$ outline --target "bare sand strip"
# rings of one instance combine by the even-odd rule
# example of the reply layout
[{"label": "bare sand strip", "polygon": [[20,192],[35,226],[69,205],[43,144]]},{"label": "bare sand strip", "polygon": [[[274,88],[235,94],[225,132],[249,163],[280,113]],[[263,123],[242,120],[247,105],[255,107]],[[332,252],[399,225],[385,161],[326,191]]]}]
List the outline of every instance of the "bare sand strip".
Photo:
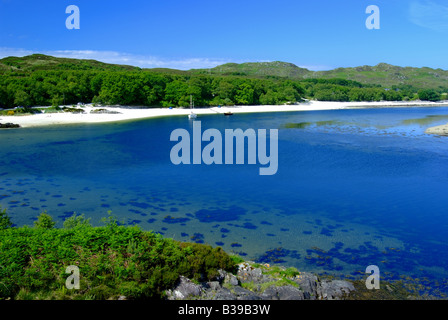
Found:
[{"label": "bare sand strip", "polygon": [[[107,106],[95,107],[87,105],[83,107],[84,113],[67,113],[67,112],[18,116],[0,116],[0,123],[11,123],[18,124],[22,127],[30,127],[50,125],[77,124],[82,123],[95,123],[112,122],[169,116],[187,116],[192,111],[188,108],[140,108]],[[220,107],[202,108],[195,108],[194,111],[198,116],[208,114],[224,114],[225,112],[240,113],[283,112],[293,112],[323,110],[330,110],[360,108],[408,107],[415,106],[421,107],[448,106],[448,102],[440,102],[436,103],[432,102],[415,101],[409,102],[392,102],[388,101],[380,102],[329,102],[312,101],[293,105],[270,105],[248,106]],[[96,109],[103,109],[110,113],[89,113]]]},{"label": "bare sand strip", "polygon": [[426,134],[430,134],[444,136],[448,136],[448,124],[444,124],[446,125],[442,125],[428,128],[425,132]]}]

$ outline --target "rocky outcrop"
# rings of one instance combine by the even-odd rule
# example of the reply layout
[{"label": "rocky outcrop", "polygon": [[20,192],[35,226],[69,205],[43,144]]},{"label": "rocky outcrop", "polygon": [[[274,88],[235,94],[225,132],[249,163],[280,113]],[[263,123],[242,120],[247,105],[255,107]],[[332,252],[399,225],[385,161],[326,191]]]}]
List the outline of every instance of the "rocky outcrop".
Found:
[{"label": "rocky outcrop", "polygon": [[3,123],[5,124],[0,123],[0,127],[1,129],[6,128],[19,128],[20,126],[21,125],[10,123]]},{"label": "rocky outcrop", "polygon": [[342,280],[322,281],[314,274],[301,272],[292,276],[282,271],[287,270],[276,268],[274,273],[272,269],[256,267],[253,263],[246,262],[238,265],[238,271],[236,275],[220,270],[218,277],[212,281],[201,283],[195,283],[185,277],[181,276],[175,288],[166,291],[167,299],[172,300],[338,300],[343,299],[349,295],[355,289],[352,283]]}]

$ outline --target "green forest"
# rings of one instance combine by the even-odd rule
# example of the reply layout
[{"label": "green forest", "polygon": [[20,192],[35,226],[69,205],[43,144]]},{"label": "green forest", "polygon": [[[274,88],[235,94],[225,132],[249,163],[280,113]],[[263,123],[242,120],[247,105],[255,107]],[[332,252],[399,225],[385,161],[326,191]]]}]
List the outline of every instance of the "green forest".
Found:
[{"label": "green forest", "polygon": [[195,106],[272,105],[301,102],[305,99],[324,101],[386,101],[419,100],[437,101],[444,98],[445,88],[421,88],[410,85],[393,85],[387,88],[383,87],[379,84],[363,83],[357,81],[337,78],[319,79],[314,78],[300,79],[269,75],[255,76],[228,74],[209,74],[202,72],[161,69],[142,69],[134,67],[104,64],[96,61],[57,58],[41,55],[34,55],[22,58],[11,57],[0,60],[0,107],[6,109],[17,107],[70,105],[80,103],[87,103],[155,107],[187,107],[190,103],[190,94],[193,98]]}]

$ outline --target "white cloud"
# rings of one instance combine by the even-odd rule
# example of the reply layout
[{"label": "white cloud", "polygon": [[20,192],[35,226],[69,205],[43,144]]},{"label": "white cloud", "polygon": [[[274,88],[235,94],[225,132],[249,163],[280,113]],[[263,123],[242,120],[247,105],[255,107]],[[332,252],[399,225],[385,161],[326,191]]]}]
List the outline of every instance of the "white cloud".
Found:
[{"label": "white cloud", "polygon": [[411,22],[421,27],[443,32],[448,30],[448,6],[442,5],[437,3],[433,1],[426,0],[422,1],[420,0],[416,0],[411,2],[409,9],[409,18]]}]

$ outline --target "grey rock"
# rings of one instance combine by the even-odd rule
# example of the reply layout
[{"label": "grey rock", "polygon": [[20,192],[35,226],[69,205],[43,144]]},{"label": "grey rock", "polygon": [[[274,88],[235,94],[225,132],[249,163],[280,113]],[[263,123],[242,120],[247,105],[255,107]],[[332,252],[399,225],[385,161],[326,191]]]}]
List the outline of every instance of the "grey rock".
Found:
[{"label": "grey rock", "polygon": [[167,296],[169,300],[178,300],[189,299],[195,297],[201,296],[203,292],[203,290],[202,286],[194,283],[192,281],[185,277],[181,276],[179,279],[179,282],[176,287],[172,290],[167,290]]},{"label": "grey rock", "polygon": [[318,277],[312,274],[308,273],[301,273],[300,276],[295,279],[295,281],[299,286],[304,293],[304,295],[305,299],[310,300],[316,300],[318,295],[318,288],[320,284]]},{"label": "grey rock", "polygon": [[263,274],[261,269],[259,268],[255,268],[249,264],[247,263],[241,263],[238,267],[237,278],[243,283],[248,282],[252,282],[255,284],[259,284],[265,282],[267,277]]},{"label": "grey rock", "polygon": [[[239,264],[239,268],[236,276],[223,270],[219,270],[219,276],[212,281],[196,284],[182,275],[174,288],[166,291],[167,297],[170,300],[194,299],[209,300],[257,300],[261,299],[266,300],[338,300],[343,299],[355,290],[353,284],[347,281],[339,280],[335,280],[331,281],[327,280],[321,281],[316,275],[309,273],[301,273],[297,276],[288,278],[289,281],[293,281],[296,285],[291,284],[287,285],[279,285],[273,284],[261,293],[261,288],[268,283],[275,283],[280,279],[270,275],[263,274],[262,269],[254,267],[247,263]],[[242,283],[250,283],[251,290],[245,288],[240,285]]]},{"label": "grey rock", "polygon": [[344,296],[349,294],[350,292],[355,290],[353,284],[346,281],[340,280],[334,280],[329,282],[325,281],[321,282],[321,283],[318,289],[318,294],[321,299],[328,300],[341,300]]},{"label": "grey rock", "polygon": [[296,287],[291,285],[286,285],[288,286],[273,286],[269,287],[265,290],[261,296],[264,300],[304,300],[305,298],[304,294],[300,289]]},{"label": "grey rock", "polygon": [[221,289],[217,290],[213,296],[212,300],[237,300],[237,299],[236,295],[232,293],[229,289],[225,288],[219,288]]},{"label": "grey rock", "polygon": [[207,282],[206,286],[208,286],[206,287],[212,290],[216,290],[215,291],[220,289],[221,287],[220,283],[217,281],[209,281],[211,282]]},{"label": "grey rock", "polygon": [[234,275],[229,273],[225,276],[224,283],[227,283],[234,286],[238,286],[239,282],[237,277]]},{"label": "grey rock", "polygon": [[239,286],[236,286],[231,289],[232,293],[236,296],[237,300],[261,300],[261,297],[259,296],[255,293],[251,291],[246,289]]}]

